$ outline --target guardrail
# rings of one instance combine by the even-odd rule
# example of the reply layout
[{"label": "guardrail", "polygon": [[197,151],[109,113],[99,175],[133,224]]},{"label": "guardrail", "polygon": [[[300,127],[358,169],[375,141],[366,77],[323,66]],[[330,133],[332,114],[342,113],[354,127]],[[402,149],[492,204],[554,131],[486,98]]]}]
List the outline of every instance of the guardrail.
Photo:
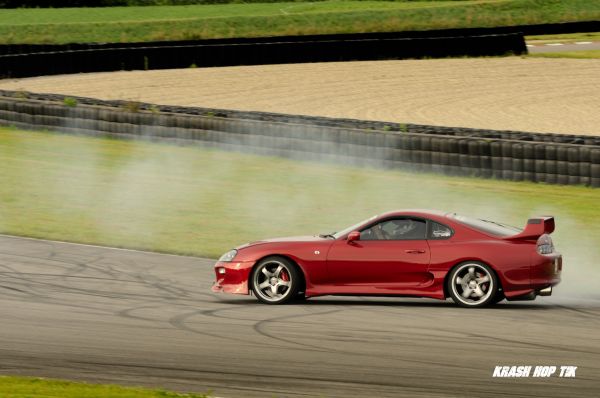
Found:
[{"label": "guardrail", "polygon": [[294,158],[388,168],[395,168],[504,179],[600,187],[600,138],[571,135],[549,135],[534,133],[428,126],[289,115],[255,112],[242,112],[217,109],[163,106],[122,101],[105,101],[76,97],[64,102],[64,96],[0,91],[0,124],[68,133],[131,139],[145,139],[215,147],[223,149]]},{"label": "guardrail", "polygon": [[509,54],[521,54],[527,52],[522,33],[508,33],[508,34],[446,37],[382,38],[375,38],[295,40],[287,41],[280,38],[274,38],[270,41],[238,42],[223,42],[182,45],[157,46],[105,47],[59,51],[0,55],[0,77],[26,77],[59,74],[125,70],[138,70],[184,68],[192,66],[205,67],[243,65],[341,61],[396,59],[411,58],[465,56],[493,56]]}]

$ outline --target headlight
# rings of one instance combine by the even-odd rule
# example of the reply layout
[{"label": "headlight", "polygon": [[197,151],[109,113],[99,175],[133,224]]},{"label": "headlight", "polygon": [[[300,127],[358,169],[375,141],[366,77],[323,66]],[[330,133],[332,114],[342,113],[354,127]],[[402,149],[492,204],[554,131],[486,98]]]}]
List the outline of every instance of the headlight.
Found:
[{"label": "headlight", "polygon": [[237,250],[234,249],[229,251],[220,257],[218,261],[221,262],[230,262],[233,260],[237,253]]}]

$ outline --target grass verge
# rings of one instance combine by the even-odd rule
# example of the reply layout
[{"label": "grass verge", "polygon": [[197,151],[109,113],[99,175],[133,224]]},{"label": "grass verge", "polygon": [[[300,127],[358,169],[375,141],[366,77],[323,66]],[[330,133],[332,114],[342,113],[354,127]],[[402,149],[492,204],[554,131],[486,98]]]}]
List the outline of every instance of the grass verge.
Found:
[{"label": "grass verge", "polygon": [[125,42],[235,37],[252,37],[282,35],[418,30],[449,28],[481,27],[591,20],[600,19],[600,0],[508,0],[400,1],[333,1],[305,2],[131,7],[44,9],[21,9],[3,10],[0,14],[0,43]]},{"label": "grass verge", "polygon": [[584,33],[562,34],[551,35],[529,36],[525,37],[526,41],[539,43],[558,42],[567,43],[581,41],[600,41],[600,32],[582,32]]},{"label": "grass verge", "polygon": [[587,59],[600,59],[600,50],[586,50],[582,51],[567,51],[559,52],[551,53],[553,52],[547,53],[532,53],[528,55],[529,57],[550,58],[564,58]]},{"label": "grass verge", "polygon": [[401,208],[430,208],[453,211],[523,226],[528,217],[538,214],[554,214],[557,218],[556,243],[577,253],[592,253],[599,257],[600,224],[592,221],[600,219],[600,189],[457,177],[322,164],[164,144],[62,135],[2,128],[0,134],[0,233],[164,252],[216,257],[230,248],[246,242],[270,237],[311,234],[335,231],[380,212]]},{"label": "grass verge", "polygon": [[208,395],[192,394],[182,394],[163,390],[123,387],[114,385],[94,384],[27,377],[18,377],[0,376],[0,396],[4,398],[121,398],[208,398]]}]

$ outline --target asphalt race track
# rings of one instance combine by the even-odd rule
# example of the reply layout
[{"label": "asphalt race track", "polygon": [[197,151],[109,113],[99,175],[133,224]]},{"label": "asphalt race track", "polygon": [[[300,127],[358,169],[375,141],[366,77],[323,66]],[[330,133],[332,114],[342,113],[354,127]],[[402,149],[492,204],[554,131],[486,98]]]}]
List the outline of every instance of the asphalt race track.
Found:
[{"label": "asphalt race track", "polygon": [[[577,301],[560,296],[560,287],[554,296],[527,303],[501,304],[494,308],[475,310],[457,308],[449,302],[410,299],[350,298],[330,297],[310,300],[303,304],[272,306],[258,304],[253,298],[212,294],[209,289],[213,279],[212,260],[147,253],[0,236],[0,374],[30,375],[160,387],[185,391],[207,392],[223,397],[551,397],[598,397],[600,390],[600,300]],[[558,378],[495,379],[491,377],[495,365],[578,365],[576,379]]]},{"label": "asphalt race track", "polygon": [[528,51],[531,53],[552,53],[559,52],[582,51],[595,51],[600,50],[600,42],[593,42],[581,41],[583,42],[569,43],[560,43],[530,44],[528,46]]}]

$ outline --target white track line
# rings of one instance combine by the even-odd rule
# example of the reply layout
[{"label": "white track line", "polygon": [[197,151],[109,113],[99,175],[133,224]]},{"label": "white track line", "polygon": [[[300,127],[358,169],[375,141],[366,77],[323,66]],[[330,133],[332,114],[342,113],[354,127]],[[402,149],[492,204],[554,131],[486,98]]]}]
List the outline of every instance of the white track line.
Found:
[{"label": "white track line", "polygon": [[548,43],[544,45],[548,46],[561,46],[565,44],[562,43]]},{"label": "white track line", "polygon": [[593,42],[588,41],[584,41],[582,42],[575,42],[576,45],[582,45],[593,44]]}]

